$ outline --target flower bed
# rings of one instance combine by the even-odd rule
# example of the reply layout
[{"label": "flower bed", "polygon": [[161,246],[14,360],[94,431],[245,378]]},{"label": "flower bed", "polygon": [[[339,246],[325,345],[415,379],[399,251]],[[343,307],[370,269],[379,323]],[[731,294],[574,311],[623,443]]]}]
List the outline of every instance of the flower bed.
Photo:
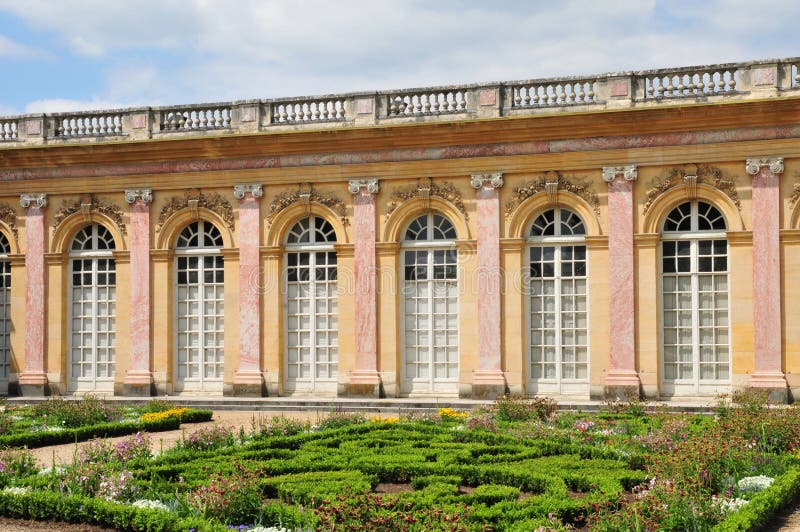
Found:
[{"label": "flower bed", "polygon": [[30,406],[10,407],[5,405],[0,412],[0,447],[26,447],[30,448],[78,442],[94,438],[122,436],[142,431],[154,432],[178,429],[181,423],[191,423],[211,420],[212,414],[211,410],[200,410],[185,408],[176,408],[171,403],[156,399],[140,407],[119,407],[88,395],[80,401],[72,401],[56,398]]},{"label": "flower bed", "polygon": [[645,413],[639,404],[630,410],[589,416],[573,412],[558,412],[545,402],[506,398],[490,409],[466,414],[450,410],[386,419],[351,414],[330,416],[317,425],[280,418],[254,420],[250,429],[206,428],[187,434],[174,448],[152,457],[141,433],[113,445],[100,439],[85,447],[68,468],[39,471],[21,450],[0,459],[0,514],[16,517],[77,521],[130,530],[242,530],[272,527],[289,530],[483,530],[506,531],[563,530],[588,527],[594,530],[756,530],[789,501],[800,489],[800,408],[768,409],[764,405],[722,409],[718,417]]}]

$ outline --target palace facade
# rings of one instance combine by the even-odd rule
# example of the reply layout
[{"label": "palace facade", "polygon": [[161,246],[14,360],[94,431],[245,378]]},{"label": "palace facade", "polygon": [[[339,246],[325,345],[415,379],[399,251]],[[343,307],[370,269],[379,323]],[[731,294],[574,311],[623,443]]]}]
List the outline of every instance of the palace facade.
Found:
[{"label": "palace facade", "polygon": [[315,97],[0,118],[0,391],[25,395],[102,393],[139,396],[159,394],[364,396],[493,397],[508,391],[559,398],[595,398],[637,395],[660,399],[709,397],[749,387],[763,388],[785,403],[800,392],[800,58],[638,72]]}]

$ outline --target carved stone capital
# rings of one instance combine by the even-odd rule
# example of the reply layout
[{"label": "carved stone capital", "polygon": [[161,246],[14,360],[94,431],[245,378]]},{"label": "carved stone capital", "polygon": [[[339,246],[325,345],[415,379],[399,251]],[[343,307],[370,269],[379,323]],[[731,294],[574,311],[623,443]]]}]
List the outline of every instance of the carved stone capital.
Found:
[{"label": "carved stone capital", "polygon": [[132,204],[139,201],[146,204],[151,203],[153,199],[152,194],[152,190],[148,188],[149,189],[126,189],[124,192],[125,196],[125,200],[128,204]]},{"label": "carved stone capital", "polygon": [[24,208],[29,208],[32,203],[34,207],[39,208],[43,208],[48,205],[47,194],[45,193],[37,193],[35,194],[22,194],[20,197],[20,206]]},{"label": "carved stone capital", "polygon": [[263,189],[261,184],[234,184],[234,192],[233,194],[235,198],[241,200],[245,198],[247,194],[251,194],[252,198],[259,198],[263,197]]},{"label": "carved stone capital", "polygon": [[761,167],[767,166],[773,174],[782,174],[784,171],[784,161],[783,157],[774,157],[770,158],[748,158],[746,161],[746,170],[748,174],[755,176],[760,172]]},{"label": "carved stone capital", "polygon": [[471,186],[476,189],[480,189],[490,184],[494,188],[500,188],[504,185],[502,172],[495,172],[497,173],[481,174],[473,174],[471,177]]},{"label": "carved stone capital", "polygon": [[616,177],[621,174],[626,181],[635,181],[637,178],[637,167],[634,165],[626,165],[622,166],[613,166],[603,167],[602,176],[603,180],[608,183],[613,182]]},{"label": "carved stone capital", "polygon": [[356,179],[354,180],[350,180],[348,184],[348,189],[351,194],[359,194],[362,189],[366,188],[367,192],[371,194],[376,194],[380,191],[379,179]]}]

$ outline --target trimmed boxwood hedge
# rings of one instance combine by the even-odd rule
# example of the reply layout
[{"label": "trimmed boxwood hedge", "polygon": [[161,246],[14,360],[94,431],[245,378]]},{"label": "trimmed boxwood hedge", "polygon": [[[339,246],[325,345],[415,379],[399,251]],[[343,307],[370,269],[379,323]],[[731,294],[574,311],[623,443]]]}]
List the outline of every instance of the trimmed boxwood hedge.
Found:
[{"label": "trimmed boxwood hedge", "polygon": [[95,438],[125,436],[139,431],[154,432],[159,432],[179,429],[181,422],[190,423],[210,421],[213,414],[211,410],[190,410],[182,415],[180,419],[171,417],[156,421],[134,421],[105,423],[75,428],[68,428],[58,431],[46,431],[11,434],[0,436],[0,447],[23,447],[34,448],[46,446],[74,443]]},{"label": "trimmed boxwood hedge", "polygon": [[142,532],[184,532],[192,529],[210,532],[222,532],[227,530],[226,526],[209,522],[198,518],[182,518],[173,513],[150,509],[142,509],[127,505],[106,501],[102,499],[65,495],[60,493],[41,491],[35,491],[24,494],[10,494],[0,492],[0,514],[10,517],[43,521],[59,521],[73,523],[85,523],[114,529],[119,531]]},{"label": "trimmed boxwood hedge", "polygon": [[782,509],[787,508],[800,493],[800,468],[795,467],[784,474],[776,478],[774,482],[770,487],[754,496],[747,504],[718,524],[713,528],[713,532],[746,532],[758,530],[772,518]]}]

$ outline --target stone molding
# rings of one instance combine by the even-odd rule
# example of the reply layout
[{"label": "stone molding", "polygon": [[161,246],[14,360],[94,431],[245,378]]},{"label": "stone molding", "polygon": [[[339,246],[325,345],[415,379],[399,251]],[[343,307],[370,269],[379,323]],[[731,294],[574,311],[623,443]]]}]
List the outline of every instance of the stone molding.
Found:
[{"label": "stone molding", "polygon": [[380,191],[379,179],[356,179],[354,180],[349,180],[348,185],[348,189],[350,193],[354,195],[359,193],[364,187],[369,194],[376,194]]},{"label": "stone molding", "polygon": [[155,229],[159,232],[167,220],[175,213],[183,209],[189,208],[195,212],[195,217],[197,217],[197,209],[204,208],[209,210],[219,215],[229,229],[233,230],[234,224],[233,208],[227,198],[217,193],[204,194],[198,190],[195,189],[185,192],[184,197],[173,196],[169,200],[161,209]]},{"label": "stone molding", "polygon": [[22,194],[20,197],[20,206],[26,209],[30,207],[33,202],[35,208],[46,208],[48,204],[47,193],[36,193],[34,194]]},{"label": "stone molding", "polygon": [[143,203],[148,204],[153,201],[152,190],[148,188],[144,189],[126,189],[124,192],[125,197],[125,201],[129,204],[133,204],[137,201],[141,201]]},{"label": "stone molding", "polygon": [[63,200],[59,209],[53,219],[52,227],[56,228],[68,217],[79,212],[83,213],[84,217],[87,221],[91,220],[91,212],[97,212],[103,214],[112,220],[117,226],[122,234],[126,235],[126,225],[124,222],[122,209],[114,203],[99,199],[93,194],[86,194],[75,200]]},{"label": "stone molding", "polygon": [[455,186],[448,182],[444,182],[440,184],[434,183],[431,178],[419,179],[416,186],[392,192],[390,201],[387,208],[386,216],[387,220],[391,215],[399,206],[407,201],[414,199],[419,199],[429,205],[430,197],[437,197],[453,205],[463,216],[465,220],[468,220],[468,215],[463,201],[463,197],[461,193]]},{"label": "stone molding", "polygon": [[755,176],[759,174],[761,168],[765,166],[769,167],[769,170],[774,174],[782,174],[784,171],[784,161],[783,157],[768,157],[764,158],[748,158],[746,161],[746,172],[751,175]]},{"label": "stone molding", "polygon": [[605,182],[609,183],[613,182],[616,177],[621,174],[625,181],[635,181],[637,178],[637,169],[636,165],[624,165],[620,166],[605,166],[602,170],[602,177]]},{"label": "stone molding", "polygon": [[504,184],[502,172],[494,172],[496,173],[478,174],[472,174],[470,183],[473,188],[480,189],[488,185],[494,188],[501,188]]},{"label": "stone molding", "polygon": [[665,176],[654,178],[647,193],[647,197],[642,214],[646,214],[658,198],[672,188],[679,186],[686,186],[688,199],[695,199],[697,192],[697,184],[704,184],[714,187],[729,197],[740,211],[741,205],[736,188],[735,180],[726,178],[720,168],[707,165],[688,164],[681,167],[672,168]]},{"label": "stone molding", "polygon": [[236,199],[242,200],[249,194],[256,199],[263,197],[263,188],[261,184],[235,184],[233,194]]},{"label": "stone molding", "polygon": [[529,181],[522,186],[513,188],[512,199],[506,203],[505,217],[510,218],[515,211],[526,199],[540,192],[545,192],[551,204],[556,204],[558,200],[558,191],[565,191],[576,195],[584,200],[590,205],[596,216],[600,214],[599,199],[586,178],[574,176],[563,177],[559,172],[552,171],[544,174],[536,180]]},{"label": "stone molding", "polygon": [[291,206],[295,204],[301,204],[308,205],[311,203],[316,203],[329,208],[335,212],[340,218],[344,226],[348,225],[346,205],[343,201],[334,195],[322,194],[313,189],[313,185],[309,183],[299,184],[297,191],[285,191],[278,194],[274,197],[270,204],[266,223],[271,224],[279,213]]},{"label": "stone molding", "polygon": [[16,213],[14,209],[9,205],[3,202],[0,206],[0,222],[3,222],[11,230],[15,242],[18,238],[18,229],[16,223]]}]

